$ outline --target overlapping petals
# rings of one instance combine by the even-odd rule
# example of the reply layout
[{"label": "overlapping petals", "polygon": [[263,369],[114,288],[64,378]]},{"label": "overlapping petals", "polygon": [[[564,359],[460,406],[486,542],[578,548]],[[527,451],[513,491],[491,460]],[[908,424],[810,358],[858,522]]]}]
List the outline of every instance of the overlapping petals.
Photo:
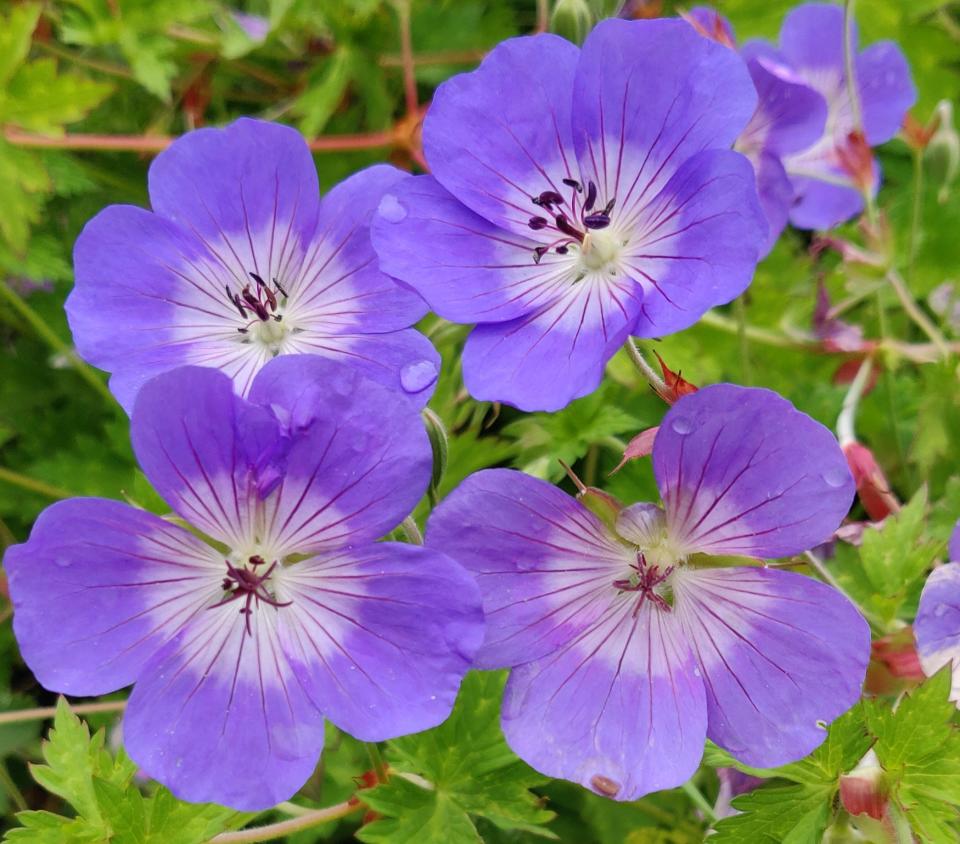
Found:
[{"label": "overlapping petals", "polygon": [[[863,207],[862,193],[857,187],[857,177],[843,162],[843,154],[857,125],[845,74],[844,51],[845,38],[843,9],[832,4],[808,3],[793,10],[787,15],[780,33],[779,47],[783,60],[803,82],[821,94],[829,107],[823,135],[811,146],[787,156],[784,163],[794,185],[796,200],[790,214],[791,223],[800,228],[829,228],[859,213]],[[875,146],[890,140],[898,130],[907,111],[916,102],[916,92],[905,57],[893,42],[879,42],[856,54],[854,68],[866,143]],[[856,50],[857,36],[855,27],[850,27],[850,50]],[[874,166],[873,191],[879,184],[879,169]]]},{"label": "overlapping petals", "polygon": [[[78,238],[74,254],[76,285],[66,306],[77,349],[87,361],[112,373],[111,390],[129,411],[142,384],[154,375],[185,364],[215,367],[231,376],[240,394],[246,394],[257,372],[276,355],[308,353],[349,360],[371,378],[425,403],[439,367],[439,357],[425,338],[408,328],[426,312],[421,298],[380,271],[369,240],[369,221],[382,196],[404,177],[396,168],[380,165],[363,170],[333,189],[321,200],[315,167],[305,140],[292,128],[243,118],[223,129],[202,129],[187,134],[158,156],[150,168],[149,183],[152,212],[130,206],[110,206],[91,220]],[[428,385],[406,392],[400,376],[414,368],[434,370]]]},{"label": "overlapping petals", "polygon": [[540,772],[576,781],[600,794],[624,801],[684,782],[696,769],[707,736],[750,765],[772,766],[805,756],[825,738],[824,725],[857,701],[870,651],[869,627],[854,606],[834,589],[802,575],[765,567],[701,568],[702,554],[778,556],[798,553],[832,534],[851,505],[854,486],[840,448],[824,428],[769,391],[717,385],[681,398],[663,421],[654,446],[654,468],[664,507],[639,503],[622,510],[613,530],[580,503],[544,482],[510,470],[487,470],[468,477],[432,514],[427,531],[427,546],[451,555],[477,576],[487,616],[487,634],[477,662],[480,667],[513,667],[504,698],[503,729],[512,748]]},{"label": "overlapping petals", "polygon": [[185,367],[160,375],[140,390],[132,418],[134,448],[148,478],[192,530],[118,502],[81,498],[54,505],[40,517],[28,542],[10,549],[5,559],[15,611],[14,627],[25,658],[48,689],[76,694],[99,694],[135,683],[123,722],[126,748],[142,768],[186,800],[217,802],[244,810],[265,809],[293,795],[314,769],[322,747],[324,715],[364,739],[378,740],[428,728],[444,720],[484,633],[478,588],[467,572],[439,551],[374,541],[402,520],[423,493],[429,478],[431,450],[418,413],[408,399],[340,363],[302,354],[271,361],[253,381],[249,401],[236,395],[229,377],[211,368]]},{"label": "overlapping petals", "polygon": [[474,398],[503,401],[526,410],[555,410],[598,387],[606,362],[629,335],[655,336],[692,325],[706,309],[736,297],[749,283],[766,230],[749,163],[729,149],[753,113],[757,95],[741,61],[724,48],[701,38],[681,21],[606,21],[597,26],[580,50],[551,35],[513,39],[493,49],[477,71],[453,78],[440,87],[424,123],[424,147],[433,175],[407,178],[386,193],[371,227],[381,269],[418,290],[438,314],[454,321],[478,324],[464,350],[464,381]]}]

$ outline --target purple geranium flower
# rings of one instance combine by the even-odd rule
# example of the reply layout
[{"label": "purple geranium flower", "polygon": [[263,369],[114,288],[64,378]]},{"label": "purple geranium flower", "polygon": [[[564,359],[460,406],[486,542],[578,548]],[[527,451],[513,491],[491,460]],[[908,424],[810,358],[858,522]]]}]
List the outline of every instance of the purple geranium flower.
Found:
[{"label": "purple geranium flower", "polygon": [[[781,161],[785,156],[807,149],[823,136],[827,115],[827,107],[825,99],[787,67],[769,46],[756,41],[746,42],[740,51],[757,91],[758,99],[757,107],[749,123],[736,141],[735,148],[750,159],[756,174],[758,195],[769,227],[765,252],[771,249],[786,225],[794,197],[794,189]],[[734,31],[729,22],[716,11],[706,7],[696,7],[684,16],[701,34],[736,50]]]},{"label": "purple geranium flower", "polygon": [[135,683],[124,718],[124,740],[131,757],[148,773],[185,800],[218,802],[241,810],[262,810],[292,796],[315,769],[323,744],[323,717],[362,740],[376,741],[429,728],[445,719],[484,631],[477,584],[459,565],[433,549],[376,540],[397,525],[421,497],[430,477],[431,449],[417,411],[407,399],[340,363],[304,354],[269,362],[254,379],[247,400],[235,395],[230,378],[215,369],[187,366],[156,377],[141,389],[131,418],[132,440],[140,465],[180,519],[172,521],[112,500],[85,498],[60,501],[41,514],[27,543],[9,548],[4,561],[15,611],[14,629],[25,660],[45,688],[74,695],[99,695]]},{"label": "purple geranium flower", "polygon": [[[856,128],[844,65],[844,14],[840,6],[812,3],[800,6],[788,13],[780,32],[779,53],[771,51],[766,55],[788,67],[803,81],[823,96],[828,106],[826,126],[821,137],[807,149],[785,156],[784,164],[794,186],[795,198],[789,221],[795,226],[806,229],[828,229],[854,216],[863,210],[863,199],[853,176],[841,161],[851,150],[851,134]],[[916,92],[905,57],[894,42],[876,42],[855,56],[854,69],[866,143],[875,146],[890,140],[897,132],[907,111],[916,102]],[[851,29],[851,49],[856,50],[856,28]],[[879,170],[875,167],[874,191],[879,184]]]},{"label": "purple geranium flower", "polygon": [[702,555],[788,556],[828,539],[849,509],[855,487],[841,450],[827,430],[771,391],[716,384],[679,399],[663,419],[653,449],[653,466],[664,507],[642,502],[622,509],[612,527],[557,488],[516,471],[497,469],[474,473],[439,506],[428,523],[427,546],[451,555],[478,576],[487,616],[487,635],[476,661],[477,668],[511,668],[501,720],[508,743],[525,760],[545,774],[569,779],[622,801],[683,783],[698,766],[706,736],[748,765],[768,767],[799,759],[823,741],[825,724],[857,701],[870,653],[869,628],[857,609],[840,593],[815,579],[774,568],[721,565]]},{"label": "purple geranium flower", "polygon": [[390,166],[373,166],[354,175],[320,198],[316,169],[304,138],[288,127],[243,118],[223,129],[203,129],[186,134],[155,159],[148,174],[152,213],[136,206],[108,206],[87,224],[75,245],[76,286],[67,302],[67,313],[79,353],[89,362],[112,373],[111,388],[125,409],[131,410],[138,387],[155,374],[186,364],[217,367],[232,377],[240,394],[246,395],[258,370],[277,354],[309,353],[348,359],[374,379],[425,402],[436,378],[440,359],[428,340],[409,327],[426,313],[421,297],[380,272],[369,239],[369,219],[384,193],[404,177]]},{"label": "purple geranium flower", "polygon": [[933,570],[923,588],[914,625],[918,654],[924,673],[931,676],[946,665],[951,664],[952,678],[951,699],[960,706],[960,521],[958,521],[949,542],[948,555],[950,562]]},{"label": "purple geranium flower", "polygon": [[749,284],[766,232],[749,161],[729,149],[755,110],[756,94],[742,61],[728,50],[701,37],[680,20],[635,21],[605,20],[594,29],[581,49],[551,34],[511,39],[494,48],[476,71],[452,78],[439,88],[423,125],[424,150],[433,174],[399,181],[384,197],[371,229],[382,269],[416,288],[439,315],[458,323],[478,323],[466,342],[462,361],[466,386],[476,399],[503,401],[526,410],[555,410],[598,387],[606,362],[629,336],[667,335],[693,324],[707,309],[736,297]]}]

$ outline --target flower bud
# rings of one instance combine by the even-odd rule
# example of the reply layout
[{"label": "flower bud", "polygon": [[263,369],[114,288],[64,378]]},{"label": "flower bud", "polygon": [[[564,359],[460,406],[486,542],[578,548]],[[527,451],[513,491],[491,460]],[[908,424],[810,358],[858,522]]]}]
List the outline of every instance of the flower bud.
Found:
[{"label": "flower bud", "polygon": [[842,445],[850,469],[855,481],[859,499],[872,521],[880,521],[892,514],[899,512],[900,504],[897,498],[890,488],[889,483],[871,451],[860,443],[853,441]]},{"label": "flower bud", "polygon": [[952,103],[947,100],[940,100],[935,111],[938,125],[927,145],[925,154],[927,169],[932,182],[939,185],[938,200],[941,204],[945,203],[949,195],[950,188],[960,169],[960,138],[954,125]]},{"label": "flower bud", "polygon": [[433,461],[429,492],[432,497],[436,496],[443,476],[446,470],[448,459],[448,438],[445,426],[439,416],[428,408],[424,408],[421,413],[424,420],[432,451]]},{"label": "flower bud", "polygon": [[550,30],[577,44],[581,44],[594,24],[594,16],[590,4],[587,0],[557,0],[551,13],[550,22]]},{"label": "flower bud", "polygon": [[866,814],[877,820],[881,820],[885,814],[889,795],[889,788],[886,782],[885,774],[874,751],[870,749],[864,756],[853,771],[840,777],[840,798],[845,809],[852,815]]},{"label": "flower bud", "polygon": [[863,194],[867,195],[873,192],[875,184],[875,169],[873,156],[871,148],[862,131],[856,130],[849,133],[845,141],[838,145],[836,152],[841,167],[857,189]]}]

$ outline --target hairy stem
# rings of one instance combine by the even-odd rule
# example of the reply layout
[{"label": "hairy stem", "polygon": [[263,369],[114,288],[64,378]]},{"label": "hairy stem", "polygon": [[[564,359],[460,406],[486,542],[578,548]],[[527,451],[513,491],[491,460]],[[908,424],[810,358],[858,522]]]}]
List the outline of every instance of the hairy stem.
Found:
[{"label": "hairy stem", "polygon": [[752,369],[749,354],[749,340],[747,332],[746,307],[744,297],[742,295],[735,300],[735,310],[737,321],[739,346],[741,361],[741,376],[745,385],[748,386],[752,385]]},{"label": "hairy stem", "polygon": [[644,378],[658,394],[664,393],[667,389],[663,380],[647,362],[635,344],[632,338],[628,338],[624,346],[631,360],[637,369]]},{"label": "hairy stem", "polygon": [[389,778],[388,770],[379,747],[375,742],[366,742],[365,745],[373,770],[376,774],[378,782],[382,783],[386,783]]},{"label": "hairy stem", "polygon": [[403,77],[406,112],[408,117],[413,118],[418,112],[419,107],[415,74],[415,65],[413,55],[410,19],[410,0],[395,0],[400,34],[401,62]]},{"label": "hairy stem", "polygon": [[423,545],[423,536],[417,524],[412,515],[407,517],[401,522],[400,527],[410,544],[419,545]]},{"label": "hairy stem", "polygon": [[279,839],[293,834],[346,816],[363,809],[363,804],[352,799],[335,805],[303,814],[298,817],[272,824],[219,834],[210,839],[210,844],[248,844]]},{"label": "hairy stem", "polygon": [[855,426],[855,420],[859,402],[863,395],[873,369],[873,361],[869,357],[864,359],[844,398],[836,426],[837,436],[841,447],[856,441]]}]

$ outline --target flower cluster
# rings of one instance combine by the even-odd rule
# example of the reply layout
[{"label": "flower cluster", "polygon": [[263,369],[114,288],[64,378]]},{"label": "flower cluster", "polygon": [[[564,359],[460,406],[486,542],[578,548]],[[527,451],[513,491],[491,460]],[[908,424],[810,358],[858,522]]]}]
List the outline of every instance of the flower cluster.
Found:
[{"label": "flower cluster", "polygon": [[[735,45],[731,28],[713,13],[695,9],[686,20],[603,21],[580,48],[546,33],[502,42],[477,68],[440,86],[422,130],[429,175],[412,176],[382,164],[360,171],[321,197],[308,146],[295,130],[252,119],[187,134],[156,159],[148,174],[151,210],[112,205],[89,222],[77,241],[68,316],[80,356],[111,373],[110,387],[129,414],[132,445],[145,475],[174,513],[166,517],[102,498],[63,500],[41,514],[28,541],[6,552],[15,631],[25,660],[46,689],[92,696],[134,685],[124,717],[124,744],[142,769],[184,798],[258,811],[291,797],[314,771],[323,745],[324,718],[361,740],[378,741],[431,727],[446,719],[467,669],[510,668],[501,721],[510,746],[533,767],[621,801],[682,783],[697,769],[707,737],[750,766],[772,766],[799,759],[823,741],[825,725],[858,700],[870,650],[869,630],[858,609],[832,586],[764,562],[798,554],[831,538],[850,507],[855,483],[830,432],[771,391],[720,384],[697,389],[670,371],[669,413],[646,437],[662,504],[609,502],[604,517],[544,481],[505,468],[473,473],[432,512],[424,546],[382,540],[410,514],[430,484],[432,451],[420,414],[439,374],[439,355],[413,325],[430,309],[451,322],[476,324],[462,349],[463,379],[471,395],[528,410],[556,410],[599,386],[606,363],[626,339],[678,332],[741,293],[788,219],[801,228],[831,225],[852,215],[879,180],[867,147],[868,185],[854,166],[857,101],[867,146],[890,138],[914,95],[902,57],[891,45],[875,45],[855,57],[857,97],[846,89],[842,11],[812,4],[789,15],[779,45]],[[935,571],[924,593],[916,628],[924,667],[934,669],[960,653],[953,563]]]},{"label": "flower cluster", "polygon": [[[770,227],[767,246],[771,246],[788,221],[801,229],[828,229],[862,212],[865,194],[876,194],[881,175],[869,149],[893,138],[917,97],[906,61],[900,49],[891,42],[879,42],[858,53],[855,23],[847,28],[842,7],[830,4],[807,3],[791,11],[783,22],[778,47],[759,41],[747,42],[740,51],[758,91],[758,107],[748,126],[735,144],[754,164],[759,195]],[[687,18],[698,32],[736,50],[731,24],[713,10],[701,6],[690,12]],[[856,90],[850,90],[847,67],[849,53]]]}]

